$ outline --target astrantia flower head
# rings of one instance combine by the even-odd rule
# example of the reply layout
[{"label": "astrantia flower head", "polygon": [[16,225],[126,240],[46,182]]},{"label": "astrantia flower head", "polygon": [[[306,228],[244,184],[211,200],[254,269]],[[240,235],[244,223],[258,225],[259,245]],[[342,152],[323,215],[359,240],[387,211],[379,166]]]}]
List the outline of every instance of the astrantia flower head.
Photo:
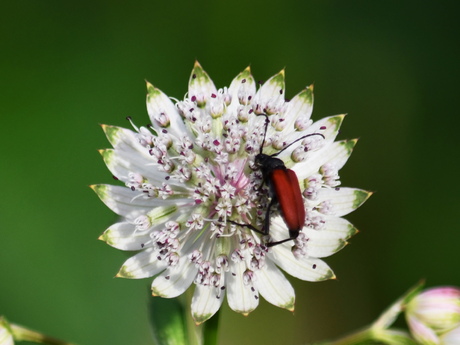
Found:
[{"label": "astrantia flower head", "polygon": [[[359,189],[341,188],[338,173],[352,152],[356,140],[334,141],[345,115],[331,116],[315,122],[310,119],[313,103],[313,86],[306,88],[289,101],[285,100],[284,70],[272,77],[258,88],[248,68],[239,74],[228,87],[217,89],[205,71],[196,62],[190,78],[188,92],[184,100],[173,100],[147,82],[147,107],[151,123],[146,127],[138,127],[132,122],[133,130],[103,125],[104,130],[113,148],[100,151],[109,169],[126,186],[96,185],[92,187],[105,204],[123,218],[104,232],[100,238],[119,250],[140,251],[124,263],[117,276],[128,278],[153,277],[152,295],[169,298],[176,297],[193,285],[192,314],[197,323],[208,320],[220,307],[226,295],[230,308],[246,315],[257,307],[260,295],[274,305],[290,310],[294,309],[295,294],[293,288],[280,269],[297,278],[308,281],[319,281],[334,278],[334,273],[322,259],[340,250],[357,231],[343,216],[357,208],[369,197],[370,193]],[[313,133],[281,152],[277,157],[296,173],[302,194],[300,203],[305,209],[305,224],[297,238],[272,247],[268,244],[289,238],[289,230],[278,207],[271,207],[269,237],[252,230],[263,229],[265,212],[274,197],[263,178],[263,173],[254,162],[264,142],[263,153],[268,155],[278,152],[297,139]],[[266,118],[270,122],[266,131]]]}]

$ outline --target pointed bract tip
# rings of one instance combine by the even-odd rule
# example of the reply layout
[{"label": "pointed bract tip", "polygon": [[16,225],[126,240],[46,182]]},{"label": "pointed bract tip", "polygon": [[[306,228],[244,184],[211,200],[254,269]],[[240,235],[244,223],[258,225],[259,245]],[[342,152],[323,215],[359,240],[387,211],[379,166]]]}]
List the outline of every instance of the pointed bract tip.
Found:
[{"label": "pointed bract tip", "polygon": [[315,90],[314,89],[314,83],[313,83],[306,88],[309,89],[311,91]]},{"label": "pointed bract tip", "polygon": [[251,69],[250,66],[247,66],[244,70],[243,72],[246,72],[251,73]]},{"label": "pointed bract tip", "polygon": [[199,60],[195,60],[194,64],[194,68],[201,68],[201,66],[199,62],[197,61]]},{"label": "pointed bract tip", "polygon": [[106,242],[105,233],[105,232],[102,234],[97,238],[98,240]]}]

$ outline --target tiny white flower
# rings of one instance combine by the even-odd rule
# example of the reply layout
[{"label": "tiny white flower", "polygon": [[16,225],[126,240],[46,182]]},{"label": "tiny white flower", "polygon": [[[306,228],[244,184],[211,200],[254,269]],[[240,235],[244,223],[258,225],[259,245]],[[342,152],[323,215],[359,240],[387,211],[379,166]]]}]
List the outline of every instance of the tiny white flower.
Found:
[{"label": "tiny white flower", "polygon": [[[284,70],[273,76],[258,89],[249,68],[240,73],[227,88],[218,89],[199,64],[195,63],[189,82],[188,94],[183,101],[173,101],[153,85],[147,83],[147,106],[151,125],[132,130],[106,125],[102,126],[113,148],[100,151],[108,168],[126,186],[96,185],[92,187],[104,203],[123,219],[108,228],[100,238],[115,248],[138,252],[124,263],[117,276],[128,278],[153,277],[152,295],[170,298],[180,295],[194,283],[195,287],[192,303],[192,313],[197,324],[207,320],[219,309],[225,297],[233,310],[247,315],[256,308],[261,296],[274,305],[290,310],[294,309],[295,294],[293,288],[280,269],[297,278],[309,281],[319,281],[335,278],[334,273],[322,259],[340,250],[358,230],[342,217],[360,206],[372,193],[357,189],[336,187],[340,184],[338,172],[348,159],[357,140],[335,141],[344,115],[331,116],[315,122],[310,119],[313,105],[313,86],[308,87],[289,101],[285,101]],[[279,151],[295,140],[308,134],[319,133],[299,141],[276,156],[298,175],[306,215],[305,225],[296,239],[271,247],[266,244],[288,238],[288,228],[278,209],[274,206],[270,218],[270,238],[238,224],[247,224],[256,229],[262,229],[266,210],[270,201],[268,189],[254,161],[264,140],[266,117],[270,120],[262,152],[269,155]]]}]

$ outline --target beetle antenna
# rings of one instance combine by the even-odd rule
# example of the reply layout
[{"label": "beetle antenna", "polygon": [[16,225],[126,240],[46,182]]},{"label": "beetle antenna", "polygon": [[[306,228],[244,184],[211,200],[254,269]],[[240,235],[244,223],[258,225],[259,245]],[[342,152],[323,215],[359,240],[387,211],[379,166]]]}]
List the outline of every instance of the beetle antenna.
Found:
[{"label": "beetle antenna", "polygon": [[285,147],[279,151],[274,154],[271,155],[271,157],[275,157],[288,148],[295,143],[299,141],[308,137],[313,136],[319,135],[320,136],[324,139],[325,139],[324,135],[320,133],[312,133],[303,136],[295,140]]},{"label": "beetle antenna", "polygon": [[265,116],[265,126],[264,137],[262,143],[260,147],[260,152],[258,153],[262,154],[263,149],[265,142],[266,135],[267,133],[268,125],[270,122],[270,121],[267,114],[263,113],[264,114],[259,114],[256,116]]}]

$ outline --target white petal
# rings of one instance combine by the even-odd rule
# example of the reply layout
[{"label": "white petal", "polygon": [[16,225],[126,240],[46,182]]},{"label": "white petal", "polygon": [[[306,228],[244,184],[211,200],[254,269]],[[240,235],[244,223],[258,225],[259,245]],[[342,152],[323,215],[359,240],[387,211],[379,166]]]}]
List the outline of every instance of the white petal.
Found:
[{"label": "white petal", "polygon": [[[278,157],[283,160],[288,168],[295,167],[295,171],[302,171],[301,176],[309,176],[313,173],[317,172],[320,166],[324,164],[323,156],[329,149],[330,145],[332,145],[338,133],[341,124],[345,115],[337,115],[324,118],[314,123],[306,130],[302,132],[294,132],[288,136],[289,143],[307,134],[314,133],[321,133],[325,138],[323,142],[323,146],[317,150],[308,152],[307,158],[302,162],[294,163],[291,157],[291,153],[299,146],[296,143],[281,153]],[[309,170],[309,174],[303,172],[304,169]]]},{"label": "white petal", "polygon": [[[123,181],[127,181],[129,172],[135,172],[140,174],[146,178],[151,182],[161,184],[165,179],[168,174],[156,168],[158,166],[157,161],[149,152],[149,149],[140,144],[136,133],[130,130],[124,128],[113,126],[103,125],[102,127],[109,141],[115,149],[113,153],[107,150],[100,151],[107,166],[116,177]],[[174,180],[170,180],[168,184],[174,184]]]},{"label": "white petal", "polygon": [[257,92],[253,100],[253,104],[256,106],[255,113],[259,114],[263,113],[270,114],[280,111],[284,103],[285,76],[284,69],[277,74],[273,76],[263,84]]},{"label": "white petal", "polygon": [[194,263],[191,263],[187,256],[183,255],[180,259],[177,265],[172,267],[170,266],[160,275],[154,279],[151,286],[153,295],[169,298],[177,297],[185,291],[192,283],[198,271]]},{"label": "white petal", "polygon": [[154,207],[165,206],[175,207],[178,209],[185,206],[194,204],[194,202],[189,199],[175,199],[171,198],[167,199],[151,198],[145,198],[145,196],[142,192],[134,191],[125,187],[100,184],[102,185],[93,185],[91,187],[105,204],[114,212],[125,217],[129,220],[134,220],[139,216],[148,214]]},{"label": "white petal", "polygon": [[[313,257],[320,258],[327,257],[337,252],[343,248],[347,243],[346,241],[340,239],[332,240],[320,238],[316,238],[314,239],[310,238],[308,242],[307,249],[308,255]],[[316,229],[311,231],[317,231]]]},{"label": "white petal", "polygon": [[323,165],[327,163],[331,163],[339,170],[341,169],[351,155],[353,148],[357,142],[356,138],[355,140],[338,141],[331,144],[320,150],[321,151],[321,155],[310,156],[308,159],[293,166],[292,168],[296,173],[300,181],[318,172]]},{"label": "white petal", "polygon": [[262,269],[255,271],[256,279],[254,283],[260,294],[270,303],[279,307],[294,311],[295,295],[294,290],[292,286],[281,271],[268,259]]},{"label": "white petal", "polygon": [[305,257],[300,259],[296,259],[291,252],[292,243],[291,245],[286,243],[272,247],[269,253],[269,257],[275,262],[275,264],[291,275],[302,280],[309,281],[321,281],[336,278],[333,272],[325,262],[319,259]]},{"label": "white petal", "polygon": [[227,298],[230,308],[235,311],[244,314],[248,314],[258,306],[259,300],[258,293],[252,285],[245,285],[243,281],[243,274],[246,269],[246,265],[243,261],[231,264],[231,272],[226,273],[227,287]]},{"label": "white petal", "polygon": [[156,257],[157,253],[153,248],[148,248],[125,261],[123,265],[117,275],[117,277],[129,278],[134,279],[144,278],[153,276],[159,273],[164,270],[168,266],[163,261],[159,261]]},{"label": "white petal", "polygon": [[126,222],[122,222],[111,225],[99,238],[99,239],[104,241],[111,246],[121,250],[140,250],[144,247],[141,245],[150,240],[150,232],[136,231],[136,225]]},{"label": "white petal", "polygon": [[208,286],[196,285],[191,305],[192,315],[196,323],[199,324],[207,320],[213,316],[217,312],[221,305],[224,299],[224,290],[217,298],[216,291],[217,288]]},{"label": "white petal", "polygon": [[227,113],[231,114],[235,112],[238,106],[240,106],[240,97],[243,102],[249,102],[254,96],[256,92],[256,84],[252,75],[249,66],[237,76],[233,80],[228,88],[228,92],[232,100],[230,104],[227,109]]},{"label": "white petal", "polygon": [[326,217],[326,221],[325,228],[317,230],[306,227],[301,231],[309,238],[307,246],[307,251],[309,256],[319,258],[327,257],[337,252],[347,244],[346,240],[357,233],[357,229],[345,219],[334,217]]},{"label": "white petal", "polygon": [[188,98],[193,99],[191,98],[196,97],[198,102],[200,101],[201,97],[204,97],[204,100],[208,99],[213,93],[217,93],[216,87],[213,82],[207,73],[203,69],[200,64],[196,61],[189,80]]},{"label": "white petal", "polygon": [[318,192],[318,196],[317,200],[319,204],[323,201],[329,201],[332,203],[334,215],[339,217],[347,214],[353,211],[363,204],[373,193],[359,189],[353,188],[323,188]]},{"label": "white petal", "polygon": [[[279,241],[285,239],[289,237],[289,232],[287,226],[284,221],[282,217],[279,215],[275,216],[271,217],[270,225],[270,229],[269,233],[272,239],[272,242]],[[292,242],[288,242],[287,246],[291,247],[292,246]]]},{"label": "white petal", "polygon": [[102,156],[104,161],[108,168],[115,177],[121,181],[125,182],[129,181],[129,174],[133,172],[140,174],[152,184],[158,185],[165,181],[166,174],[155,167],[159,164],[152,161],[151,156],[147,161],[144,157],[137,155],[133,155],[129,152],[116,149],[106,149],[98,151]]},{"label": "white petal", "polygon": [[181,138],[185,135],[189,134],[176,106],[173,103],[169,97],[160,90],[151,84],[147,82],[147,108],[149,116],[153,126],[158,130],[163,129],[157,123],[155,119],[158,115],[162,113],[166,115],[169,119],[169,124],[167,127],[168,132],[177,137]]},{"label": "white petal", "polygon": [[310,86],[299,93],[291,100],[287,104],[287,109],[284,116],[288,122],[285,128],[294,128],[293,125],[298,117],[302,115],[305,119],[309,119],[311,116],[313,108],[313,86]]}]

